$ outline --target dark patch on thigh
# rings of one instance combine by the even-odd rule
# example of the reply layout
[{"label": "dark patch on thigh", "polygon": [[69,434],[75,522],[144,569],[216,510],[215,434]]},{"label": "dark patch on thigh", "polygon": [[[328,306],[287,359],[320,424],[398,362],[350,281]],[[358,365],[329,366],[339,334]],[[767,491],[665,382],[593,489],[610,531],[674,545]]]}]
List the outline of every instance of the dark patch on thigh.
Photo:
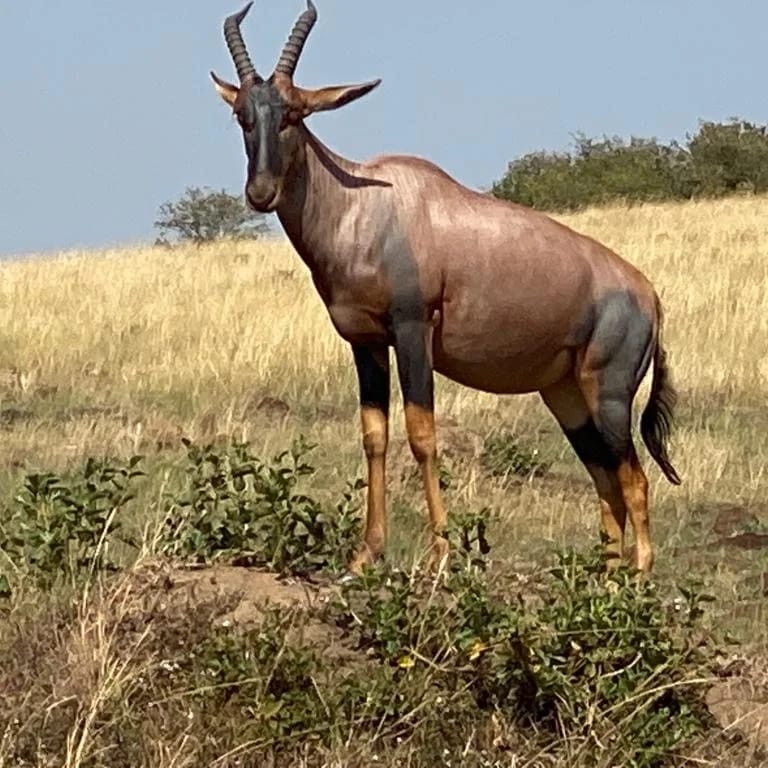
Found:
[{"label": "dark patch on thigh", "polygon": [[390,398],[390,383],[388,353],[388,347],[384,345],[374,347],[362,345],[353,345],[353,353],[358,376],[360,399],[361,406],[377,407],[385,413],[388,413]]},{"label": "dark patch on thigh", "polygon": [[592,331],[588,343],[588,355],[590,367],[601,372],[600,383],[610,392],[627,392],[635,390],[646,371],[650,360],[648,353],[653,331],[653,320],[640,307],[635,296],[627,291],[615,291],[601,298],[595,305]]},{"label": "dark patch on thigh", "polygon": [[574,430],[564,430],[565,435],[573,447],[578,457],[585,465],[596,466],[608,470],[617,470],[623,458],[621,453],[617,452],[616,446],[611,446],[598,429],[591,419],[585,425]]},{"label": "dark patch on thigh", "polygon": [[600,434],[602,439],[613,455],[624,460],[629,454],[632,446],[631,431],[631,394],[620,397],[612,397],[599,395],[598,412],[593,417],[596,427]]},{"label": "dark patch on thigh", "polygon": [[[640,306],[635,295],[628,291],[614,291],[602,297],[593,307],[591,319],[592,327],[586,346],[582,374],[587,385],[585,396],[592,415],[592,423],[588,425],[589,431],[576,436],[584,452],[589,454],[604,467],[606,456],[601,451],[607,452],[613,462],[624,460],[632,453],[631,420],[632,403],[639,385],[649,366],[653,349],[653,319]],[[600,437],[601,447],[595,448],[592,430]]]}]

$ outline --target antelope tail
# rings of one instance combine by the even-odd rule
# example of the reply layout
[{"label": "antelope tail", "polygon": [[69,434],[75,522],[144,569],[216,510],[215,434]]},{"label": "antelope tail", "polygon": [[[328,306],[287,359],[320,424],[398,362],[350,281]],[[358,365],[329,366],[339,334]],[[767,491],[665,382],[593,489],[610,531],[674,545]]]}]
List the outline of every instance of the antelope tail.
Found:
[{"label": "antelope tail", "polygon": [[671,382],[666,357],[666,352],[661,343],[662,309],[658,296],[656,302],[659,326],[653,360],[653,375],[650,396],[645,409],[642,414],[640,427],[643,441],[652,456],[670,482],[678,486],[682,481],[669,460],[667,448],[673,421],[673,413],[677,400],[677,394]]}]

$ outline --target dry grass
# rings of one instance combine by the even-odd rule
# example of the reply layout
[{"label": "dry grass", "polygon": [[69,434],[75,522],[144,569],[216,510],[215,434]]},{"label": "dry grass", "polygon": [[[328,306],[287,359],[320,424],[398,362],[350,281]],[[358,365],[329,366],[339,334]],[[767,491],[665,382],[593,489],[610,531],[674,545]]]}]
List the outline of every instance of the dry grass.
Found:
[{"label": "dry grass", "polygon": [[[54,466],[95,452],[144,450],[182,431],[190,435],[236,434],[265,444],[280,443],[291,433],[309,428],[317,440],[337,442],[332,451],[359,464],[354,377],[349,352],[333,330],[304,266],[286,243],[220,245],[198,251],[153,249],[66,254],[60,258],[4,264],[0,289],[0,395],[3,411],[2,454],[7,465]],[[718,499],[749,501],[765,497],[765,394],[768,389],[768,262],[763,251],[768,238],[768,199],[598,209],[560,218],[575,228],[600,239],[645,271],[657,286],[666,308],[666,334],[675,380],[681,391],[681,424],[673,455],[686,481],[682,490],[671,489],[652,467],[656,505]],[[526,424],[536,432],[552,429],[552,421],[535,396],[500,399],[439,380],[439,423],[485,430],[496,424]],[[256,418],[262,397],[278,398],[292,409],[282,425]],[[394,413],[396,435],[402,433],[398,411]]]},{"label": "dry grass", "polygon": [[[276,450],[301,430],[321,446],[323,476],[331,483],[361,471],[354,371],[347,347],[335,334],[306,269],[289,246],[281,241],[264,244],[223,244],[200,250],[152,249],[65,254],[59,258],[4,264],[0,289],[0,408],[2,461],[7,472],[58,467],[92,454],[146,452],[177,445],[179,434],[204,439],[225,435],[251,440],[257,449]],[[768,339],[768,198],[605,208],[559,218],[604,242],[642,269],[657,286],[666,309],[666,342],[681,398],[673,458],[686,483],[680,489],[670,487],[648,459],[657,540],[664,546],[678,546],[692,522],[691,509],[716,503],[752,505],[766,498]],[[438,383],[438,413],[445,452],[453,461],[452,505],[490,504],[506,522],[510,541],[533,537],[561,543],[576,534],[593,536],[596,520],[592,490],[547,411],[535,395],[499,398],[462,388],[441,378]],[[484,478],[475,460],[479,440],[497,425],[507,425],[547,453],[572,476],[574,482],[527,484],[513,490]],[[397,483],[411,469],[398,408],[393,412],[394,499],[422,508],[417,488]]]},{"label": "dry grass", "polygon": [[[65,254],[60,257],[2,264],[0,288],[0,470],[8,494],[22,472],[62,468],[93,455],[146,453],[156,470],[147,494],[160,493],[164,465],[176,455],[181,434],[204,441],[223,436],[252,441],[256,451],[277,451],[301,432],[318,444],[319,483],[335,487],[362,471],[355,379],[349,351],[333,330],[305,267],[286,243],[222,244],[198,250],[147,249]],[[652,486],[652,522],[661,576],[684,571],[700,575],[719,598],[714,615],[756,650],[764,651],[768,639],[763,590],[768,555],[716,543],[725,535],[768,524],[765,501],[768,497],[768,257],[768,198],[606,208],[558,218],[608,244],[652,278],[666,308],[665,339],[680,396],[679,421],[671,456],[685,483],[680,489],[669,486],[650,459],[645,460]],[[467,390],[440,378],[437,404],[441,441],[453,482],[446,496],[451,509],[490,508],[495,522],[493,548],[517,567],[533,561],[548,545],[595,541],[598,517],[592,487],[537,396],[500,398]],[[98,711],[101,692],[130,684],[141,671],[124,666],[98,620],[83,614],[74,626],[90,628],[82,646],[92,657],[81,661],[90,671],[79,683],[94,688],[74,730],[66,765],[78,765]],[[391,459],[392,552],[396,558],[415,551],[412,532],[423,503],[403,436],[401,410],[394,407]],[[485,434],[500,424],[514,429],[524,444],[537,447],[554,463],[551,473],[540,480],[508,482],[486,476],[477,459]],[[170,744],[162,764],[176,764]],[[78,648],[77,636],[66,647]]]}]

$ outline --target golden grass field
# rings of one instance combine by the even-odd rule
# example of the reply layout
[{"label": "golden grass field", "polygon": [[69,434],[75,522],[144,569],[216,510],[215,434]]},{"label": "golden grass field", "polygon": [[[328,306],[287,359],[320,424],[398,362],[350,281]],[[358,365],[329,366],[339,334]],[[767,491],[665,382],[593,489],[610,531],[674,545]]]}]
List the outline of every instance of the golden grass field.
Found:
[{"label": "golden grass field", "polygon": [[[305,268],[288,244],[223,244],[199,250],[137,249],[79,253],[3,264],[0,285],[0,402],[7,428],[0,433],[3,471],[56,468],[94,453],[151,452],[180,433],[202,439],[225,433],[271,450],[302,430],[323,448],[331,473],[354,474],[362,470],[356,406],[356,381],[348,348],[336,335]],[[563,222],[606,243],[648,275],[660,293],[666,311],[665,339],[680,400],[672,455],[685,483],[678,489],[671,487],[647,458],[658,542],[683,533],[694,505],[723,502],[753,505],[766,498],[768,355],[768,199],[603,208],[560,218]],[[564,461],[572,464],[570,450],[536,395],[501,398],[465,389],[439,377],[437,415],[449,448],[466,429],[482,435],[497,424],[520,430],[522,437],[542,441]],[[527,487],[501,493],[481,482],[471,462],[461,472],[457,501],[470,504],[476,494],[496,496],[501,513],[523,529],[556,538],[572,526],[593,528],[596,518],[587,493]],[[404,460],[399,394],[394,394],[394,462]],[[281,400],[270,408],[258,404],[265,397]],[[647,381],[637,398],[639,407],[646,402]],[[574,466],[575,477],[587,476]]]},{"label": "golden grass field", "polygon": [[[6,497],[24,472],[65,469],[91,455],[146,455],[153,471],[144,509],[163,485],[163,467],[179,453],[181,435],[203,442],[226,437],[251,441],[256,451],[275,453],[301,433],[319,446],[314,454],[319,490],[338,487],[364,470],[358,422],[356,380],[349,350],[335,333],[304,266],[288,244],[279,241],[225,243],[203,248],[142,248],[70,253],[0,265],[0,476]],[[717,597],[712,620],[728,627],[754,654],[768,651],[768,549],[749,549],[749,535],[768,532],[768,198],[737,198],[722,201],[599,208],[556,218],[605,243],[643,271],[657,287],[665,309],[664,338],[679,399],[671,455],[684,484],[669,486],[642,446],[640,454],[651,483],[651,521],[659,578],[687,573],[699,576]],[[553,545],[598,541],[598,506],[589,479],[536,394],[501,398],[468,390],[437,377],[438,439],[453,481],[445,496],[449,511],[488,508],[494,554],[521,568],[529,567]],[[391,555],[398,559],[417,553],[413,532],[422,529],[424,503],[404,437],[399,391],[393,379],[392,446],[390,457]],[[539,480],[504,480],[485,475],[477,461],[485,436],[502,426],[553,463],[551,472]],[[648,382],[640,390],[635,413],[645,404]],[[147,524],[139,509],[135,526]]]}]

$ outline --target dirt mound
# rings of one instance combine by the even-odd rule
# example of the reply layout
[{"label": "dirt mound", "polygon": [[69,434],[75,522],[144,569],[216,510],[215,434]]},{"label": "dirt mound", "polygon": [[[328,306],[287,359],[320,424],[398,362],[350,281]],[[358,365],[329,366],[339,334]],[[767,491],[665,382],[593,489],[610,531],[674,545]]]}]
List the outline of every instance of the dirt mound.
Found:
[{"label": "dirt mound", "polygon": [[[186,569],[164,565],[161,578],[155,571],[155,583],[163,583],[164,593],[159,607],[165,616],[182,615],[199,617],[214,627],[237,627],[247,630],[260,626],[269,610],[280,607],[304,613],[291,623],[285,640],[292,644],[311,648],[336,665],[342,675],[352,673],[371,663],[368,657],[349,645],[333,622],[328,621],[323,609],[338,589],[333,582],[317,583],[282,577],[271,572],[226,565],[216,565],[204,568]],[[211,606],[219,607],[211,612]]]},{"label": "dirt mound", "polygon": [[217,623],[229,623],[243,625],[250,625],[258,622],[266,610],[275,606],[307,608],[308,609],[320,607],[332,593],[332,586],[312,584],[294,579],[283,579],[273,573],[232,566],[219,565],[198,569],[185,569],[171,568],[167,570],[165,582],[169,598],[174,601],[181,600],[193,607],[213,600],[234,602],[237,607],[217,619]]}]

